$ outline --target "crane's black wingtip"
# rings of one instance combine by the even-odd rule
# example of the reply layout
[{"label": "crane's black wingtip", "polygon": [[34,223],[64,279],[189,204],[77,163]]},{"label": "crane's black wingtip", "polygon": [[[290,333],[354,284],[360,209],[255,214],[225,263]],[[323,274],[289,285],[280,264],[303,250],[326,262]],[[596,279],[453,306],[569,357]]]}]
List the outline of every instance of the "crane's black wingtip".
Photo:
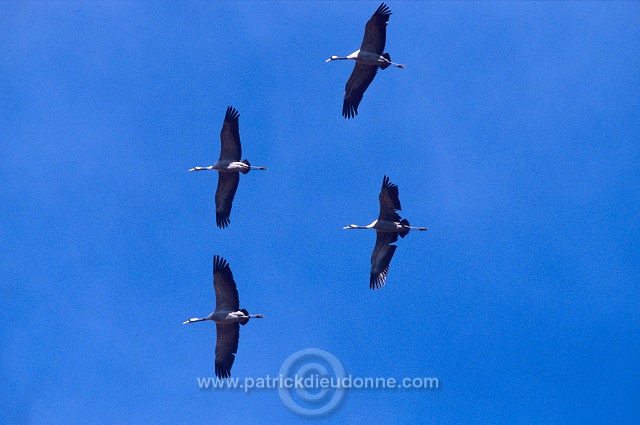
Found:
[{"label": "crane's black wingtip", "polygon": [[383,178],[383,182],[381,190],[380,196],[385,198],[392,203],[393,209],[399,211],[401,210],[401,204],[399,198],[399,190],[397,185],[390,182],[389,178],[385,175]]},{"label": "crane's black wingtip", "polygon": [[213,269],[214,273],[219,272],[225,269],[229,268],[228,262],[222,257],[218,255],[214,255],[213,260]]},{"label": "crane's black wingtip", "polygon": [[370,290],[374,290],[382,288],[385,284],[386,278],[386,273],[381,273],[378,275],[374,275],[372,274],[370,278]]},{"label": "crane's black wingtip", "polygon": [[232,106],[228,106],[225,116],[225,121],[229,120],[238,121],[239,117],[239,112]]},{"label": "crane's black wingtip", "polygon": [[388,18],[392,13],[389,7],[385,3],[381,3],[381,4],[378,8],[374,14],[374,16],[378,15],[379,16],[383,16],[388,19]]},{"label": "crane's black wingtip", "polygon": [[[370,276],[370,289],[374,290],[382,288],[385,284],[389,268],[388,264],[383,270],[378,273],[372,272]],[[391,251],[391,257],[395,251],[396,247],[395,245],[390,245]]]},{"label": "crane's black wingtip", "polygon": [[397,185],[393,183],[391,183],[389,179],[385,174],[383,177],[383,181],[382,188],[397,188]]},{"label": "crane's black wingtip", "polygon": [[217,227],[223,229],[229,226],[230,222],[230,219],[228,215],[222,214],[216,214],[216,223]]},{"label": "crane's black wingtip", "polygon": [[224,367],[221,365],[216,364],[215,367],[215,375],[220,379],[225,379],[230,377],[230,368]]},{"label": "crane's black wingtip", "polygon": [[358,115],[357,106],[352,103],[345,100],[343,103],[342,116],[346,118],[347,119],[353,118]]}]

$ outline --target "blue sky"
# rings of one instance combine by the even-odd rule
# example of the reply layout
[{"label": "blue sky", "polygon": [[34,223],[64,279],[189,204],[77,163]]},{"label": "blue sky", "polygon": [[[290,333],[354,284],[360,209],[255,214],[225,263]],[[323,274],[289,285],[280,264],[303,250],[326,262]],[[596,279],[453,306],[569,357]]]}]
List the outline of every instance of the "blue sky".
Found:
[{"label": "blue sky", "polygon": [[[440,390],[351,390],[338,410],[323,420],[332,423],[629,423],[639,422],[640,378],[640,228],[640,4],[633,2],[392,2],[386,50],[408,69],[381,70],[362,100],[356,120],[341,118],[343,89],[354,64],[323,61],[331,55],[346,55],[359,48],[365,23],[379,2],[19,2],[2,2],[0,17],[0,164],[0,415],[6,424],[306,422],[282,405],[276,391],[202,391],[195,378],[213,375],[215,331],[212,323],[181,325],[186,318],[208,314],[215,306],[211,279],[212,255],[225,256],[235,275],[243,308],[267,316],[243,327],[232,377],[276,375],[287,356],[311,346],[333,353],[353,376],[439,377]],[[404,218],[430,229],[399,240],[385,288],[375,292],[368,289],[369,258],[375,239],[373,232],[340,230],[349,223],[367,224],[378,215],[377,197],[384,174],[399,186]],[[219,157],[219,130],[228,104],[238,108],[244,156],[270,170],[242,175],[228,230],[215,228],[215,173],[187,173],[193,165],[209,165]]]}]

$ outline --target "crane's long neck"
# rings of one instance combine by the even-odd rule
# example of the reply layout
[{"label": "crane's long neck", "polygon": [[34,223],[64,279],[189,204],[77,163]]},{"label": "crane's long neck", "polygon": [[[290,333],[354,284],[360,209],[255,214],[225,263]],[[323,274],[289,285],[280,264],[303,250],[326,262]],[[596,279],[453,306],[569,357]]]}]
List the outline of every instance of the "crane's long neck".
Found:
[{"label": "crane's long neck", "polygon": [[365,226],[360,226],[353,224],[350,225],[343,228],[344,229],[369,229],[373,227],[371,225]]},{"label": "crane's long neck", "polygon": [[424,231],[428,230],[428,228],[424,227],[405,226],[402,227],[415,230]]},{"label": "crane's long neck", "polygon": [[249,314],[248,316],[252,318],[264,318],[264,315],[262,314]]},{"label": "crane's long neck", "polygon": [[341,60],[356,59],[351,57],[336,56],[332,56],[325,61],[325,62],[329,62],[335,60]]},{"label": "crane's long neck", "polygon": [[250,169],[253,170],[267,170],[267,168],[266,167],[258,166],[250,166]]},{"label": "crane's long neck", "polygon": [[191,318],[186,321],[182,323],[185,324],[186,324],[190,323],[204,321],[208,319],[206,318]]},{"label": "crane's long neck", "polygon": [[214,166],[209,166],[203,167],[197,166],[188,170],[191,171],[198,171],[209,170],[213,170],[215,169]]}]

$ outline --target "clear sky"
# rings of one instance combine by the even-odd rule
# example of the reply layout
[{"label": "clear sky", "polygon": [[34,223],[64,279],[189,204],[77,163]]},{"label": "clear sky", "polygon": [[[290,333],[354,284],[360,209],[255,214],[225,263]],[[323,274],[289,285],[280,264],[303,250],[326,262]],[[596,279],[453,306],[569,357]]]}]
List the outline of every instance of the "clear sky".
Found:
[{"label": "clear sky", "polygon": [[[241,306],[266,317],[243,326],[232,377],[275,376],[291,353],[317,347],[337,357],[347,373],[365,377],[438,377],[440,390],[351,390],[327,423],[639,423],[640,411],[640,2],[388,2],[392,11],[386,44],[393,60],[408,66],[379,71],[352,121],[341,117],[343,89],[354,63],[323,61],[331,55],[346,55],[359,48],[365,24],[380,2],[88,2],[2,1],[0,19],[0,420],[3,424],[288,423],[307,420],[285,408],[276,391],[200,390],[196,378],[213,376],[215,327],[211,322],[182,326],[184,319],[208,314],[216,306],[211,281],[212,255],[227,258],[238,284]],[[377,217],[379,188],[385,173],[399,186],[404,218],[430,229],[399,240],[385,288],[372,292],[367,285],[374,231],[342,231],[347,223],[367,224]],[[252,164],[270,167],[241,176],[228,230],[215,227],[215,173],[188,173],[191,166],[212,164],[218,158],[220,125],[229,104],[239,109],[243,153]]]}]

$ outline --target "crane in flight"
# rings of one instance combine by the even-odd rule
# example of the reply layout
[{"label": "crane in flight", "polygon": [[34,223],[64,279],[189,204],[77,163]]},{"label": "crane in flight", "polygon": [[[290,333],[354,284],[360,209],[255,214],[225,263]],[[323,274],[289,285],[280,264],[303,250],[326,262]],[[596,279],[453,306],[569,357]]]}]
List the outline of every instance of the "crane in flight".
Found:
[{"label": "crane in flight", "polygon": [[353,71],[345,86],[342,114],[345,118],[354,118],[358,113],[358,108],[364,93],[375,77],[378,68],[385,69],[390,66],[405,68],[405,65],[392,62],[389,53],[384,53],[386,41],[386,28],[389,18],[392,13],[386,4],[382,3],[366,24],[364,37],[360,49],[347,56],[331,56],[326,62],[337,60],[356,60]]},{"label": "crane in flight", "polygon": [[390,262],[395,252],[397,246],[391,244],[398,241],[398,236],[403,238],[412,230],[426,231],[427,227],[418,227],[410,226],[408,220],[401,218],[396,211],[401,210],[397,185],[390,182],[388,177],[384,175],[381,191],[379,195],[380,210],[378,218],[368,225],[362,226],[351,224],[342,229],[374,229],[377,235],[376,242],[371,258],[370,283],[370,289],[378,289],[384,286],[388,272]]},{"label": "crane in flight", "polygon": [[233,201],[239,182],[239,173],[247,174],[251,170],[266,170],[266,167],[251,166],[248,160],[241,160],[242,153],[239,132],[239,112],[234,108],[229,106],[226,111],[225,117],[220,135],[221,143],[221,151],[219,160],[213,165],[204,167],[196,166],[188,171],[218,170],[219,176],[215,198],[216,208],[216,223],[219,228],[224,228],[228,226],[230,222],[230,215]]},{"label": "crane in flight", "polygon": [[204,318],[192,318],[182,323],[185,324],[209,320],[216,322],[217,336],[215,354],[215,375],[221,379],[228,378],[237,353],[239,337],[239,326],[247,324],[250,318],[263,318],[263,314],[249,314],[247,310],[239,308],[239,300],[237,288],[230,268],[226,260],[216,255],[213,259],[213,280],[216,299],[216,310]]}]

